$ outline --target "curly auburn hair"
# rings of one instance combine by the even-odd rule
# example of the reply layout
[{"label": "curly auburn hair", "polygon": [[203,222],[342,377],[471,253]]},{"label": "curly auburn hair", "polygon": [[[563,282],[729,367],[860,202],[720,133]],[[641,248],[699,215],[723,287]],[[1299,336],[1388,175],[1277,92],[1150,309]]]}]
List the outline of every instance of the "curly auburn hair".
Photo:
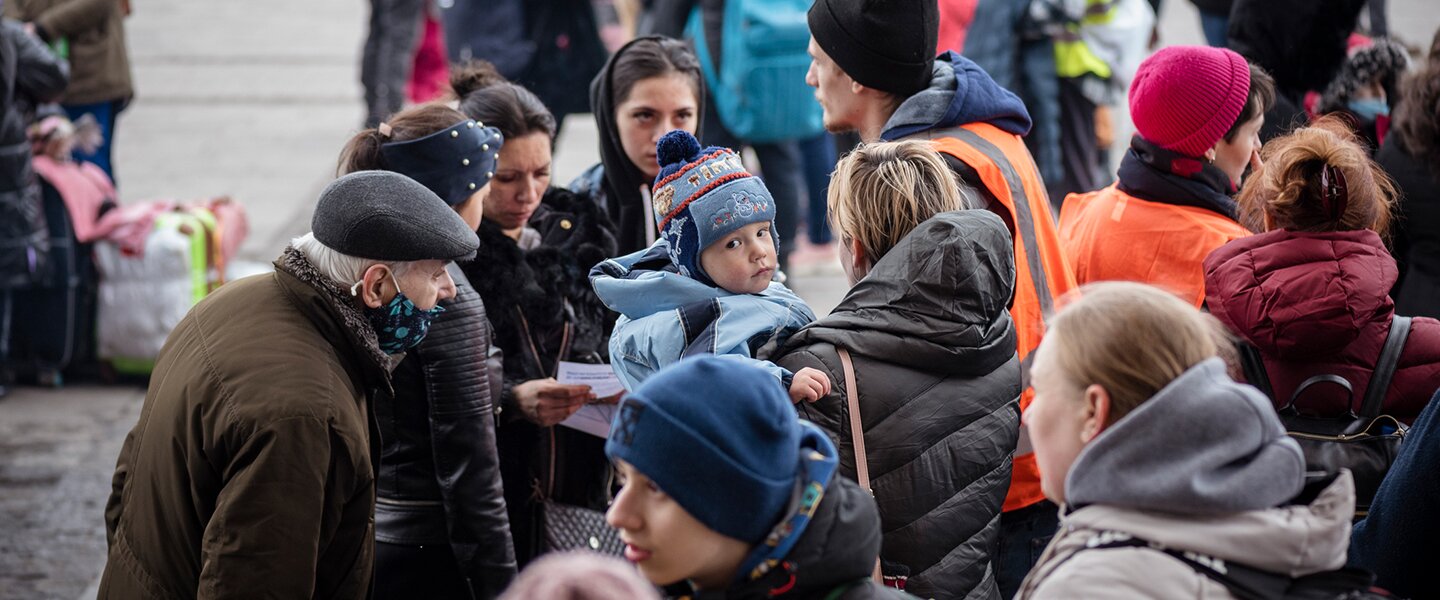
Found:
[{"label": "curly auburn hair", "polygon": [[1419,70],[1408,75],[1401,85],[1401,99],[1396,107],[1391,130],[1404,151],[1430,166],[1432,173],[1440,174],[1440,30],[1437,30],[1425,61]]},{"label": "curly auburn hair", "polygon": [[[1238,197],[1240,223],[1253,231],[1260,232],[1281,229],[1310,232],[1346,231],[1368,229],[1387,239],[1397,194],[1394,183],[1371,158],[1365,145],[1339,117],[1325,116],[1308,126],[1268,142],[1262,150],[1262,169],[1247,180]],[[1344,209],[1337,216],[1326,210],[1322,197],[1321,170],[1331,165],[1343,175],[1346,191]]]}]

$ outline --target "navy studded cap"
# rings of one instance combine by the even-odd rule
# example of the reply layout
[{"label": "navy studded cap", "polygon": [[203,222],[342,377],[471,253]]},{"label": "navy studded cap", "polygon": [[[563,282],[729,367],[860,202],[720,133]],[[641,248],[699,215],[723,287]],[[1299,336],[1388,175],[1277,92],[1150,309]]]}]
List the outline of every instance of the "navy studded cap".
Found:
[{"label": "navy studded cap", "polygon": [[427,188],[409,177],[391,171],[357,171],[343,176],[330,183],[321,193],[312,218],[312,231],[317,241],[342,254],[379,261],[468,260],[475,256],[479,243],[477,235],[454,210]]},{"label": "navy studded cap", "polygon": [[503,140],[500,130],[472,120],[465,120],[443,130],[414,140],[386,143],[380,147],[388,168],[405,175],[427,187],[450,206],[460,205],[491,179]]}]

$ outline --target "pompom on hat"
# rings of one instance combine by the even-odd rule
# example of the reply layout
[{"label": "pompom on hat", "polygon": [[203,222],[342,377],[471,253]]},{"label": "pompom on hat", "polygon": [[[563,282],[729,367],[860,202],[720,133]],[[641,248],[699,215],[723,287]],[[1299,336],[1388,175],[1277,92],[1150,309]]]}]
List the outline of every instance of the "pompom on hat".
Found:
[{"label": "pompom on hat", "polygon": [[[699,253],[712,243],[747,225],[758,222],[772,222],[775,217],[775,203],[770,193],[761,181],[745,169],[739,155],[730,149],[715,146],[703,148],[693,135],[682,130],[675,130],[666,134],[657,144],[657,161],[662,168],[653,185],[652,201],[659,234],[667,243],[672,262],[682,274],[710,285],[715,285],[700,266]],[[772,230],[771,235],[778,247],[778,239]]]},{"label": "pompom on hat", "polygon": [[1158,146],[1191,157],[1200,157],[1222,139],[1240,116],[1250,92],[1250,72],[1248,63],[1241,55],[1228,49],[1199,46],[1173,46],[1161,49],[1141,63],[1129,89],[1129,106],[1136,129],[1140,136]]}]

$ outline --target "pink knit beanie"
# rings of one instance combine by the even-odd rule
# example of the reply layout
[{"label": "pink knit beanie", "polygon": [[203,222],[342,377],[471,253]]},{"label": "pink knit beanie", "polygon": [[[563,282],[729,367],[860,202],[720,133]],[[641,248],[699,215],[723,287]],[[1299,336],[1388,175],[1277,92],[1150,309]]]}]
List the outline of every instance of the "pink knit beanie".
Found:
[{"label": "pink knit beanie", "polygon": [[1200,157],[1224,137],[1237,120],[1247,100],[1250,85],[1249,66],[1242,56],[1228,49],[1199,46],[1174,46],[1161,49],[1141,63],[1129,89],[1129,107],[1138,135],[1159,146],[1192,157]]}]

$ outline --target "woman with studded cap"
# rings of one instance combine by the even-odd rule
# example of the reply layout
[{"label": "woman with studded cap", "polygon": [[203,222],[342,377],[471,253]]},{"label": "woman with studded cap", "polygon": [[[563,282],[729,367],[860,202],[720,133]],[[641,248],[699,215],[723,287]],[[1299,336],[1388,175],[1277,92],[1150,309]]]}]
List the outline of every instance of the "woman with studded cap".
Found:
[{"label": "woman with studded cap", "polygon": [[[438,305],[444,311],[435,318],[424,341],[410,349],[393,371],[395,397],[374,403],[382,446],[375,515],[377,598],[493,598],[501,592],[516,572],[495,441],[495,411],[500,393],[500,357],[491,346],[491,330],[484,303],[458,265],[450,264],[447,272],[455,282],[456,296]],[[499,131],[440,104],[424,104],[401,111],[375,128],[364,130],[352,138],[342,153],[340,171],[383,170],[403,174],[423,184],[453,208],[473,231],[479,224],[504,139]]]}]

